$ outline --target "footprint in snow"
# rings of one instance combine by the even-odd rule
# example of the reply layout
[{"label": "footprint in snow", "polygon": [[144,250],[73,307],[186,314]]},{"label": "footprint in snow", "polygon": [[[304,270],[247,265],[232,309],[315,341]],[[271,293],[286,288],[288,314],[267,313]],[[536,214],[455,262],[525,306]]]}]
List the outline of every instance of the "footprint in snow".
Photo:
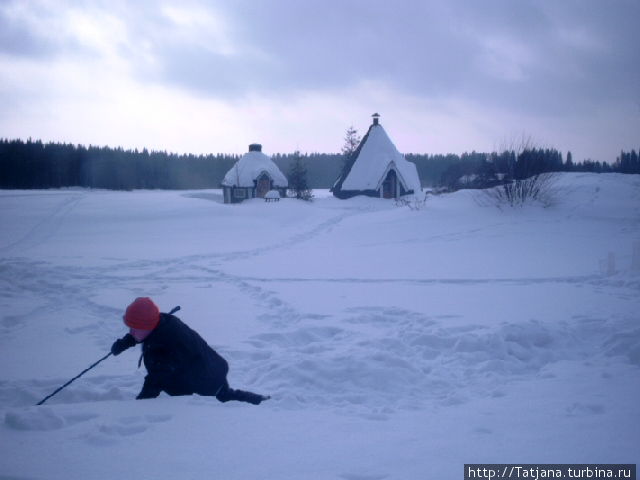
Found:
[{"label": "footprint in snow", "polygon": [[577,402],[566,408],[566,415],[571,417],[576,416],[580,416],[599,415],[605,413],[605,406],[598,404],[585,404]]},{"label": "footprint in snow", "polygon": [[18,327],[23,325],[25,319],[21,316],[15,315],[8,315],[3,318],[1,323],[6,329],[10,329]]},{"label": "footprint in snow", "polygon": [[98,415],[89,413],[83,414],[75,414],[59,415],[51,408],[39,406],[24,409],[8,411],[5,415],[4,424],[11,429],[25,431],[44,431],[61,429],[72,425],[90,420],[97,417]]},{"label": "footprint in snow", "polygon": [[481,426],[479,427],[475,427],[473,430],[474,433],[482,435],[486,435],[493,434],[493,430],[490,430],[492,429],[485,427]]},{"label": "footprint in snow", "polygon": [[85,436],[87,443],[98,446],[110,446],[118,443],[120,439],[140,434],[145,432],[155,424],[166,422],[172,419],[172,415],[167,415],[160,414],[156,415],[147,415],[139,417],[123,417],[112,423],[104,423],[98,426],[97,430],[89,433]]}]

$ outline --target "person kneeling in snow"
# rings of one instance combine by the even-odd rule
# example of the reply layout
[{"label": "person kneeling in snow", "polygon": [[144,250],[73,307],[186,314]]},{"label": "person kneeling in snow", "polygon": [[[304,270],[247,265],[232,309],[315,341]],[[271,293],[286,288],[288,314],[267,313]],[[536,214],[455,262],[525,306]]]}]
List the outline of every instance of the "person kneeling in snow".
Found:
[{"label": "person kneeling in snow", "polygon": [[236,400],[258,405],[269,397],[250,392],[230,388],[226,378],[229,369],[227,361],[208,345],[203,338],[174,315],[162,313],[149,297],[138,298],[127,307],[124,317],[124,323],[130,328],[130,332],[112,344],[111,353],[117,355],[138,343],[142,343],[142,355],[147,372],[142,389],[136,399],[155,398],[163,391],[172,396],[199,394],[205,396],[214,396],[221,402]]}]

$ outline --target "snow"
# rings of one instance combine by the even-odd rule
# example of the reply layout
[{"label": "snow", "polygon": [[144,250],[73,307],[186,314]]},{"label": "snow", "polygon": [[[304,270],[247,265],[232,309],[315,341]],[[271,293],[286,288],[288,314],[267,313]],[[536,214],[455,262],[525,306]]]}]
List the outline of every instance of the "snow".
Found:
[{"label": "snow", "polygon": [[255,187],[254,181],[262,174],[266,172],[271,178],[275,187],[280,187],[284,188],[288,186],[288,182],[286,178],[274,162],[268,156],[261,152],[257,151],[250,151],[242,156],[234,166],[228,171],[223,180],[222,185],[226,186],[245,187]]},{"label": "snow", "polygon": [[[383,199],[359,197],[344,201],[317,190],[314,202],[250,200],[237,205],[223,205],[221,191],[0,191],[0,273],[0,477],[39,479],[185,478],[374,479],[462,478],[464,463],[638,463],[640,438],[640,272],[632,257],[640,247],[640,176],[613,174],[561,174],[556,185],[561,195],[553,207],[528,206],[502,210],[484,205],[472,190],[431,197],[418,212]],[[181,304],[180,318],[201,333],[231,364],[230,385],[274,396],[259,407],[194,396],[135,401],[145,373],[137,368],[138,349],[112,356],[38,408],[33,405],[105,354],[114,340],[126,332],[121,319],[125,306],[136,296],[150,296],[166,311]],[[612,254],[616,268],[602,267]]]},{"label": "snow", "polygon": [[280,193],[276,190],[271,190],[267,192],[265,196],[265,199],[280,199]]},{"label": "snow", "polygon": [[373,124],[357,158],[342,185],[342,190],[348,191],[353,190],[361,191],[370,190],[378,190],[385,178],[390,166],[395,167],[399,177],[408,190],[421,191],[420,181],[415,164],[406,160],[402,154],[400,154],[382,126]]}]

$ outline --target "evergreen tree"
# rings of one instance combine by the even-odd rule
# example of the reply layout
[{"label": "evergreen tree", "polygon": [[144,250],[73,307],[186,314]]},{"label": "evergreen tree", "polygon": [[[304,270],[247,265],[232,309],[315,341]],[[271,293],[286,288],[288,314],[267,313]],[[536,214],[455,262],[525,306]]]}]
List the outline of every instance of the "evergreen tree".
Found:
[{"label": "evergreen tree", "polygon": [[347,159],[355,152],[357,148],[361,141],[361,138],[358,134],[357,130],[351,125],[347,130],[345,135],[344,142],[341,152]]},{"label": "evergreen tree", "polygon": [[361,138],[358,134],[357,130],[351,125],[347,130],[344,139],[344,143],[341,152],[343,156],[343,175],[348,167],[348,166],[353,155],[357,149],[361,141]]},{"label": "evergreen tree", "polygon": [[568,171],[572,171],[574,168],[573,160],[572,159],[572,155],[571,151],[568,151],[567,154],[565,165],[565,170]]},{"label": "evergreen tree", "polygon": [[311,189],[309,189],[307,179],[307,170],[299,151],[295,151],[293,155],[292,161],[289,173],[289,189],[295,198],[310,201],[312,200],[313,196]]}]

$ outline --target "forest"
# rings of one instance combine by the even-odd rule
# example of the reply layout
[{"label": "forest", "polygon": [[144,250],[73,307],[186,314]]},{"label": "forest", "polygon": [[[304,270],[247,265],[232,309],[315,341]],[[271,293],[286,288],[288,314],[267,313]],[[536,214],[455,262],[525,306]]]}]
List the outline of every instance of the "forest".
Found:
[{"label": "forest", "polygon": [[[63,143],[45,143],[39,140],[0,139],[0,189],[36,189],[70,187],[79,187],[121,190],[144,189],[199,189],[218,188],[225,174],[241,156],[224,154],[193,155],[169,153],[164,151],[132,150],[117,148],[75,145]],[[506,150],[502,152],[450,154],[405,154],[406,159],[416,164],[423,187],[466,188],[482,188],[513,179],[524,178],[537,173],[553,171],[572,171],[640,173],[639,156],[635,149],[629,152],[622,151],[614,163],[587,160],[574,162],[570,151],[565,157],[555,149],[524,148],[520,151]],[[346,159],[343,153],[277,153],[270,156],[287,176],[299,154],[304,165],[309,188],[330,188],[340,173]]]}]

